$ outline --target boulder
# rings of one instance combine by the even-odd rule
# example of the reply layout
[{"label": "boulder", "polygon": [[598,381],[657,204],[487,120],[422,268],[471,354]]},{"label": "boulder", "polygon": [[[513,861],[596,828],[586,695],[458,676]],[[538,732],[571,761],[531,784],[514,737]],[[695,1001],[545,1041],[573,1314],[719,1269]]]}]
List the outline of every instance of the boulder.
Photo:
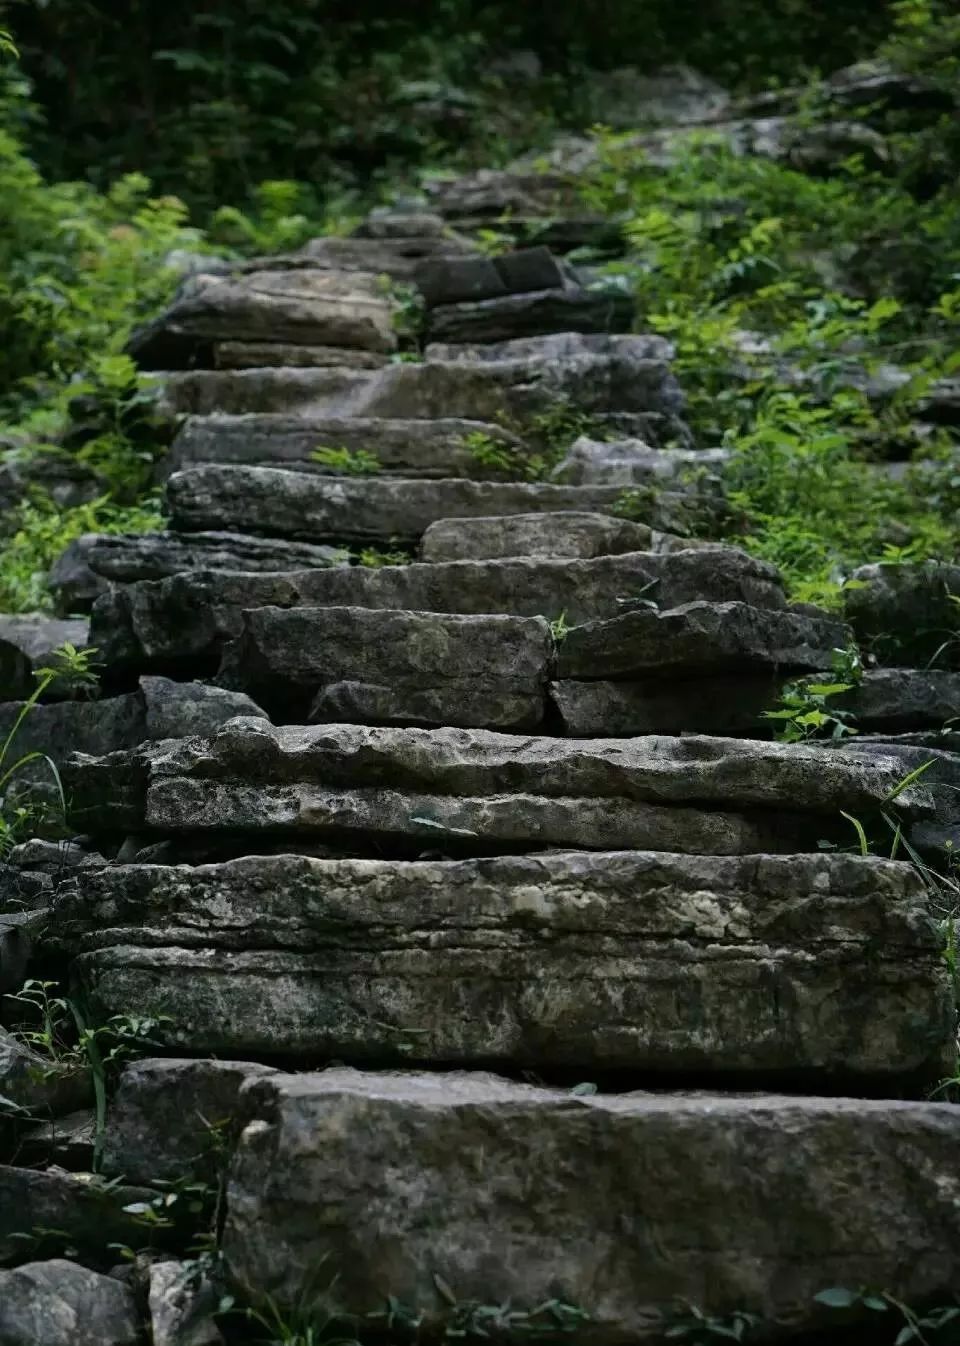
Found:
[{"label": "boulder", "polygon": [[262,341],[316,346],[353,347],[387,354],[396,348],[397,340],[392,321],[394,306],[374,273],[340,272],[311,268],[285,271],[273,269],[226,275],[199,274],[187,280],[167,312],[132,336],[127,349],[146,369],[183,369],[212,364],[212,344],[221,341]]},{"label": "boulder", "polygon": [[226,647],[218,677],[221,685],[247,691],[263,701],[274,718],[286,721],[427,724],[518,730],[536,728],[544,718],[545,688],[553,665],[553,640],[546,620],[496,615],[470,616],[356,607],[264,608],[243,612],[240,636]]},{"label": "boulder", "polygon": [[[87,644],[88,626],[87,621],[58,619],[39,613],[17,615],[0,614],[0,702],[28,698],[36,689],[35,670],[55,664],[54,651],[67,642],[80,649]],[[58,680],[49,690],[48,697],[71,694],[68,682]]]},{"label": "boulder", "polygon": [[[802,1081],[938,1081],[950,1066],[954,1022],[951,988],[923,881],[906,865],[857,857],[818,855],[725,857],[641,852],[553,853],[464,861],[323,860],[299,856],[253,856],[203,868],[118,866],[86,876],[57,902],[57,944],[74,953],[77,975],[101,1014],[141,1011],[162,1019],[158,1039],[169,1048],[236,1056],[246,1052],[307,1061],[322,1057],[377,1063],[451,1064]],[[170,1103],[147,1110],[136,1070],[115,1105],[121,1122],[143,1117],[165,1155]],[[135,1175],[118,1157],[107,1140],[113,1170]],[[164,1072],[171,1086],[183,1072],[172,1066]]]},{"label": "boulder", "polygon": [[[216,1183],[223,1149],[239,1131],[238,1094],[245,1079],[272,1074],[270,1067],[250,1062],[165,1058],[145,1058],[125,1064],[115,1093],[110,1101],[103,1140],[102,1163],[104,1172],[131,1182],[175,1182],[185,1177],[198,1182]],[[159,867],[158,875],[171,872]],[[153,868],[140,870],[147,875]]]},{"label": "boulder", "polygon": [[117,671],[178,670],[188,676],[214,675],[223,643],[240,633],[242,610],[268,606],[291,607],[347,606],[474,614],[496,613],[564,619],[569,625],[615,615],[622,609],[618,599],[653,593],[667,608],[702,598],[776,608],[785,606],[780,577],[771,566],[731,547],[701,547],[667,552],[637,552],[583,560],[511,558],[374,567],[358,566],[275,574],[208,572],[176,575],[161,581],[132,584],[99,598],[91,617],[91,638],[106,666]]},{"label": "boulder", "polygon": [[335,1068],[318,1074],[278,1075],[248,1087],[256,1117],[246,1129],[231,1173],[224,1247],[229,1270],[250,1293],[270,1293],[282,1307],[295,1304],[317,1265],[335,1282],[343,1308],[359,1317],[381,1313],[387,1294],[417,1318],[424,1334],[458,1328],[481,1305],[509,1304],[514,1324],[568,1332],[585,1345],[662,1340],[682,1300],[716,1320],[747,1310],[760,1316],[773,1340],[833,1324],[813,1297],[827,1287],[881,1286],[908,1304],[948,1302],[960,1275],[960,1211],[954,1197],[960,1115],[950,1104],[723,1094],[571,1094],[474,1074],[367,1074]]},{"label": "boulder", "polygon": [[[558,646],[558,676],[562,679],[630,679],[648,674],[689,676],[745,670],[780,669],[793,670],[830,669],[836,651],[848,647],[853,635],[843,622],[824,616],[815,618],[795,611],[755,607],[742,602],[715,602],[697,601],[664,610],[642,605],[612,619],[593,621],[571,628]],[[710,552],[701,553],[708,560]]]},{"label": "boulder", "polygon": [[[167,482],[167,498],[173,528],[185,532],[219,530],[256,533],[315,542],[415,543],[431,523],[443,518],[576,510],[611,512],[619,505],[623,491],[617,486],[568,486],[523,482],[482,482],[451,478],[432,480],[412,478],[326,478],[322,476],[267,467],[204,466],[175,473]],[[647,522],[668,531],[683,531],[693,523],[717,518],[711,502],[664,493],[646,501]]]},{"label": "boulder", "polygon": [[131,1291],[116,1280],[64,1259],[28,1263],[13,1270],[0,1270],[0,1340],[7,1346],[75,1346],[81,1343],[95,1343],[99,1346],[135,1346],[141,1340],[135,1301]]},{"label": "boulder", "polygon": [[275,466],[322,474],[338,473],[337,467],[315,461],[313,454],[322,447],[369,455],[374,461],[374,472],[409,477],[483,477],[504,474],[489,469],[469,443],[482,437],[483,446],[504,449],[506,458],[522,457],[527,450],[521,438],[496,424],[452,418],[427,421],[376,419],[364,417],[320,417],[269,415],[189,417],[167,454],[164,466],[172,472],[199,465]]},{"label": "boulder", "polygon": [[692,540],[654,530],[647,525],[609,515],[580,511],[567,511],[548,514],[523,514],[439,520],[429,526],[421,538],[419,552],[422,561],[431,563],[523,557],[541,559],[592,559],[602,556],[641,551],[660,553],[693,548],[698,545]]}]

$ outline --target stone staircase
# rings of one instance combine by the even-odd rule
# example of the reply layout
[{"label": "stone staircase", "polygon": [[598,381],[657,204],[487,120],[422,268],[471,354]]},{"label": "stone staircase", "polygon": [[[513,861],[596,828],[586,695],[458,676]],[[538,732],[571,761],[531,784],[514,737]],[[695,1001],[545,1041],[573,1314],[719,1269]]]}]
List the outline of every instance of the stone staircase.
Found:
[{"label": "stone staircase", "polygon": [[[786,681],[830,670],[834,652],[858,638],[879,648],[890,631],[937,631],[960,581],[956,567],[870,567],[841,618],[788,600],[774,569],[716,538],[731,532],[719,454],[692,450],[667,342],[630,333],[630,309],[585,282],[561,253],[600,228],[566,202],[535,246],[490,259],[469,234],[507,203],[534,218],[557,183],[519,169],[438,186],[430,210],[374,212],[353,237],[318,239],[300,254],[190,278],[168,311],[132,344],[180,425],[166,464],[167,532],[75,542],[52,577],[66,611],[90,609],[90,623],[0,618],[1,721],[12,725],[35,668],[64,636],[97,648],[103,696],[47,702],[24,725],[24,746],[61,755],[77,842],[24,844],[3,868],[2,979],[59,972],[96,1017],[149,1016],[155,1057],[127,1065],[96,1146],[111,1187],[93,1220],[88,1186],[71,1174],[92,1157],[86,1093],[26,1094],[31,1109],[82,1129],[69,1152],[45,1120],[36,1163],[0,1168],[0,1258],[18,1259],[16,1234],[61,1229],[92,1265],[103,1265],[105,1237],[143,1246],[129,1210],[167,1181],[210,1180],[209,1125],[225,1136],[222,1251],[232,1285],[287,1312],[332,1283],[341,1306],[372,1330],[563,1336],[589,1344],[662,1340],[679,1300],[719,1320],[754,1312],[772,1338],[819,1331],[826,1314],[813,1297],[831,1286],[882,1288],[911,1304],[937,1300],[960,1284],[960,1113],[928,1094],[955,1066],[955,1007],[936,894],[915,864],[851,854],[852,818],[884,834],[884,813],[932,866],[957,832],[958,737],[941,729],[960,709],[960,672],[878,664],[845,702],[865,732],[851,744],[775,744],[763,718]],[[540,480],[523,480],[538,420],[559,406],[591,418],[592,429]],[[396,318],[403,301],[381,275],[420,291],[427,343],[422,351]],[[355,564],[362,547],[384,548],[388,564]],[[157,1260],[146,1272],[151,1288],[168,1284]]]}]

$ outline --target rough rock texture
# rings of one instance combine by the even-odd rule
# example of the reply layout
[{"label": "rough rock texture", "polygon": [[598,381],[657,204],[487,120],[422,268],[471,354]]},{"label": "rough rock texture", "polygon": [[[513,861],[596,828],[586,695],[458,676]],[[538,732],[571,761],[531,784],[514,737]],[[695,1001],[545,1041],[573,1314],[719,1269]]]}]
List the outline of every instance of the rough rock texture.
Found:
[{"label": "rough rock texture", "polygon": [[702,490],[718,490],[720,483],[720,473],[730,457],[729,450],[657,449],[638,439],[596,441],[582,435],[573,445],[551,474],[552,480],[573,485],[615,484],[625,487],[643,485],[672,483]]},{"label": "rough rock texture", "polygon": [[458,1303],[504,1303],[527,1310],[556,1298],[590,1313],[589,1321],[573,1321],[577,1342],[602,1343],[660,1339],[678,1297],[719,1318],[748,1307],[778,1325],[777,1336],[823,1324],[813,1296],[827,1286],[882,1285],[908,1303],[945,1301],[960,1275],[960,1210],[956,1198],[955,1156],[960,1137],[960,1114],[948,1104],[747,1096],[625,1094],[576,1097],[480,1075],[375,1075],[332,1069],[319,1075],[276,1076],[249,1089],[259,1115],[245,1131],[230,1180],[225,1248],[229,1267],[242,1283],[292,1304],[309,1270],[325,1259],[345,1307],[358,1314],[381,1312],[385,1293],[427,1314],[430,1324],[449,1322],[454,1311],[436,1288],[440,1277]]},{"label": "rough rock texture", "polygon": [[67,1243],[88,1254],[101,1255],[110,1241],[135,1246],[142,1243],[143,1227],[123,1206],[151,1199],[156,1193],[141,1187],[107,1186],[102,1180],[71,1174],[54,1166],[42,1171],[0,1164],[0,1262],[8,1263],[24,1255],[24,1237],[40,1231],[55,1231]]},{"label": "rough rock texture", "polygon": [[429,313],[427,328],[429,338],[440,341],[501,341],[521,337],[544,335],[560,330],[582,333],[628,332],[634,317],[634,303],[629,295],[591,290],[575,284],[522,294],[510,294],[478,301],[444,304],[434,308]]},{"label": "rough rock texture", "polygon": [[866,670],[859,686],[830,700],[831,706],[851,713],[856,724],[864,728],[892,732],[929,727],[938,728],[960,716],[960,672],[920,669],[881,668]]},{"label": "rough rock texture", "polygon": [[[191,734],[211,734],[235,716],[264,716],[263,710],[244,692],[196,683],[178,683],[163,677],[142,677],[139,691],[97,701],[69,701],[38,705],[21,724],[16,741],[18,753],[41,752],[60,762],[66,750],[101,755],[153,739],[177,738]],[[7,736],[23,708],[23,702],[0,703],[0,743]],[[27,768],[30,777],[52,779],[49,766],[39,761]]]},{"label": "rough rock texture", "polygon": [[763,712],[776,707],[784,678],[772,671],[703,677],[648,678],[620,681],[566,679],[552,683],[548,692],[560,715],[565,732],[574,737],[695,733],[766,738],[770,723],[762,718]]},{"label": "rough rock texture", "polygon": [[923,563],[878,564],[862,567],[854,572],[851,585],[844,589],[845,612],[859,639],[874,648],[884,661],[893,664],[925,663],[939,650],[939,666],[960,669],[960,640],[956,637],[960,623],[960,608],[950,595],[960,595],[960,565],[927,562]]},{"label": "rough rock texture", "polygon": [[[56,907],[58,945],[76,954],[77,972],[100,1012],[170,1016],[158,1031],[165,1045],[220,1054],[473,1064],[816,1079],[927,1078],[936,1082],[949,1064],[953,1032],[951,989],[923,883],[907,866],[827,855],[731,858],[627,852],[592,854],[576,852],[465,861],[320,860],[299,856],[254,857],[198,868],[131,867],[86,874],[64,889]],[[112,1116],[108,1152],[113,1170],[138,1173],[122,1153],[124,1132],[145,1125],[164,1135],[170,1104],[157,1117],[149,1105],[157,1062],[128,1070]],[[169,1086],[187,1072],[179,1062],[163,1071]]]},{"label": "rough rock texture", "polygon": [[86,1069],[70,1067],[40,1055],[0,1027],[0,1116],[19,1111],[33,1117],[63,1114],[82,1107],[91,1100],[92,1082]]},{"label": "rough rock texture", "polygon": [[386,420],[357,417],[317,417],[266,415],[190,417],[174,442],[163,466],[171,472],[203,464],[288,467],[296,470],[330,474],[335,468],[312,460],[312,453],[322,446],[354,452],[361,450],[375,457],[380,472],[412,477],[479,477],[496,474],[485,468],[466,441],[469,435],[483,435],[486,439],[522,455],[525,446],[518,436],[497,425],[460,419],[418,420]]},{"label": "rough rock texture", "polygon": [[[251,1062],[164,1058],[147,1058],[127,1063],[109,1105],[103,1143],[103,1169],[107,1174],[120,1175],[133,1182],[172,1181],[188,1176],[197,1181],[215,1181],[218,1159],[212,1126],[224,1135],[237,1125],[238,1092],[245,1079],[274,1073],[269,1067]],[[161,867],[155,871],[158,876],[171,872]]]},{"label": "rough rock texture", "polygon": [[219,1346],[225,1340],[213,1319],[218,1310],[222,1291],[192,1263],[164,1261],[151,1263],[149,1270],[148,1304],[152,1346]]},{"label": "rough rock texture", "polygon": [[695,547],[702,544],[671,534],[658,532],[647,525],[608,515],[579,511],[565,511],[548,514],[524,514],[439,520],[428,527],[421,538],[419,553],[421,560],[431,563],[464,560],[482,560],[516,557],[552,559],[591,559],[601,556],[643,551],[662,553]]},{"label": "rough rock texture", "polygon": [[4,1346],[80,1346],[83,1342],[100,1346],[135,1346],[140,1339],[135,1301],[132,1292],[116,1280],[89,1270],[72,1261],[54,1259],[49,1261],[28,1263],[13,1270],[0,1270],[0,1339]]},{"label": "rough rock texture", "polygon": [[[167,482],[167,496],[173,527],[185,531],[223,529],[323,542],[414,542],[437,519],[501,514],[579,510],[612,512],[623,494],[618,486],[569,486],[521,482],[483,482],[459,479],[331,478],[269,467],[207,466],[177,472]],[[685,531],[683,525],[705,515],[696,501],[665,494],[648,501],[649,517],[643,521],[667,531]]]},{"label": "rough rock texture", "polygon": [[415,280],[426,304],[430,307],[488,300],[509,295],[563,288],[574,280],[572,268],[558,261],[547,248],[541,246],[490,256],[479,255],[426,260],[417,268]]},{"label": "rough rock texture", "polygon": [[392,324],[393,307],[374,274],[300,269],[255,271],[240,275],[196,275],[185,282],[171,306],[155,321],[133,335],[128,348],[143,369],[174,369],[212,363],[211,344],[223,340],[261,341],[307,345],[354,347],[378,352],[391,352],[398,344]]},{"label": "rough rock texture", "polygon": [[425,260],[474,255],[477,249],[471,242],[447,232],[444,236],[413,235],[406,237],[359,236],[355,237],[319,237],[305,244],[301,254],[315,266],[344,271],[362,271],[385,274],[398,281],[411,282]]},{"label": "rough rock texture", "polygon": [[569,629],[558,648],[558,674],[561,679],[619,679],[674,672],[686,675],[761,668],[830,669],[834,650],[846,648],[852,635],[844,623],[825,617],[816,618],[792,611],[754,607],[741,602],[714,602],[695,601],[663,611],[643,606],[615,618],[586,623]]},{"label": "rough rock texture", "polygon": [[154,669],[175,666],[213,675],[222,643],[240,633],[242,610],[274,605],[284,607],[353,606],[471,614],[497,613],[554,618],[563,613],[568,625],[617,615],[620,598],[654,594],[667,608],[699,599],[742,602],[777,609],[786,604],[781,582],[774,568],[734,548],[704,547],[667,553],[639,552],[583,560],[519,558],[377,567],[354,567],[259,575],[203,572],[175,576],[159,582],[134,584],[99,598],[91,617],[91,640],[107,667]]},{"label": "rough rock texture", "polygon": [[282,609],[271,606],[243,613],[243,630],[225,650],[217,680],[223,685],[249,692],[263,701],[273,718],[293,722],[410,723],[510,729],[536,728],[543,718],[546,686],[553,664],[553,640],[546,620],[493,615],[471,616],[352,607]]},{"label": "rough rock texture", "polygon": [[92,1107],[37,1123],[23,1130],[18,1138],[18,1158],[25,1164],[41,1167],[56,1165],[71,1171],[90,1172],[93,1166],[96,1136],[96,1116]]},{"label": "rough rock texture", "polygon": [[[261,720],[238,719],[223,727],[214,738],[144,746],[138,752],[69,760],[64,770],[78,824],[92,830],[279,835],[380,838],[384,844],[407,838],[428,838],[435,844],[468,839],[474,847],[503,849],[506,844],[574,845],[594,849],[640,848],[722,853],[809,848],[839,820],[838,810],[869,815],[883,805],[904,774],[896,758],[837,749],[697,737],[566,740],[506,735],[481,730],[376,728],[349,725],[273,727]],[[916,782],[898,795],[898,807],[906,818],[933,816],[934,796]]]},{"label": "rough rock texture", "polygon": [[212,345],[212,363],[214,368],[223,370],[254,369],[265,367],[292,367],[303,368],[342,367],[354,369],[378,369],[389,363],[389,355],[366,350],[333,346],[304,345],[280,342],[257,341],[218,341]]},{"label": "rough rock texture", "polygon": [[[53,651],[65,643],[71,643],[79,649],[87,644],[88,626],[86,620],[61,620],[41,614],[4,615],[0,616],[0,701],[15,700],[28,697],[36,688],[35,670],[54,663]],[[49,694],[53,695],[70,690],[56,683]]]},{"label": "rough rock texture", "polygon": [[227,532],[197,532],[186,535],[170,532],[137,534],[86,534],[70,543],[49,572],[48,581],[60,611],[87,612],[97,598],[108,590],[110,584],[160,579],[170,575],[199,569],[256,572],[312,568],[345,563],[345,553],[341,548]]}]

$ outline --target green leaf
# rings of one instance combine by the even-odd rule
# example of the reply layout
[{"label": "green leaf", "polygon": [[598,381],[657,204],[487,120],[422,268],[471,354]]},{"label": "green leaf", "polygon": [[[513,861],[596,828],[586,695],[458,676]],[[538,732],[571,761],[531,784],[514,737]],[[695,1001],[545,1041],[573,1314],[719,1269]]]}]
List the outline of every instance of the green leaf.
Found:
[{"label": "green leaf", "polygon": [[836,1309],[848,1309],[857,1303],[860,1299],[860,1294],[843,1287],[833,1287],[822,1291],[814,1296],[814,1301],[826,1307]]}]

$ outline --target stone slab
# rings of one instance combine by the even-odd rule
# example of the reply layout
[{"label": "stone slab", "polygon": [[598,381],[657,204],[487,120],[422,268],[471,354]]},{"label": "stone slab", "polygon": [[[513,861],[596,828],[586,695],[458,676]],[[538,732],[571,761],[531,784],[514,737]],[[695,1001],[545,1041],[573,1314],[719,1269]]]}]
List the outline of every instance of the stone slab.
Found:
[{"label": "stone slab", "polygon": [[879,564],[862,567],[853,573],[850,584],[844,591],[845,612],[859,639],[879,656],[882,662],[900,666],[927,662],[939,652],[936,664],[942,668],[960,669],[960,607],[950,595],[960,595],[960,565],[935,562],[918,563]]},{"label": "stone slab", "polygon": [[[87,645],[88,627],[86,620],[60,619],[37,613],[10,615],[0,613],[0,701],[13,700],[29,697],[36,689],[35,670],[52,664],[54,650],[69,642],[79,649]],[[52,695],[70,691],[66,684],[56,684],[49,690]]]},{"label": "stone slab", "polygon": [[477,301],[443,304],[430,309],[427,321],[427,335],[431,340],[457,342],[501,341],[519,337],[545,335],[555,332],[605,333],[629,331],[635,315],[634,300],[628,295],[588,289],[576,284],[521,294],[509,294]]},{"label": "stone slab", "polygon": [[429,526],[421,538],[419,552],[421,560],[432,563],[466,560],[485,560],[509,557],[526,557],[540,559],[588,559],[637,551],[666,552],[693,548],[701,544],[691,539],[657,531],[644,524],[610,515],[580,511],[565,511],[548,514],[523,514],[439,520]]}]

